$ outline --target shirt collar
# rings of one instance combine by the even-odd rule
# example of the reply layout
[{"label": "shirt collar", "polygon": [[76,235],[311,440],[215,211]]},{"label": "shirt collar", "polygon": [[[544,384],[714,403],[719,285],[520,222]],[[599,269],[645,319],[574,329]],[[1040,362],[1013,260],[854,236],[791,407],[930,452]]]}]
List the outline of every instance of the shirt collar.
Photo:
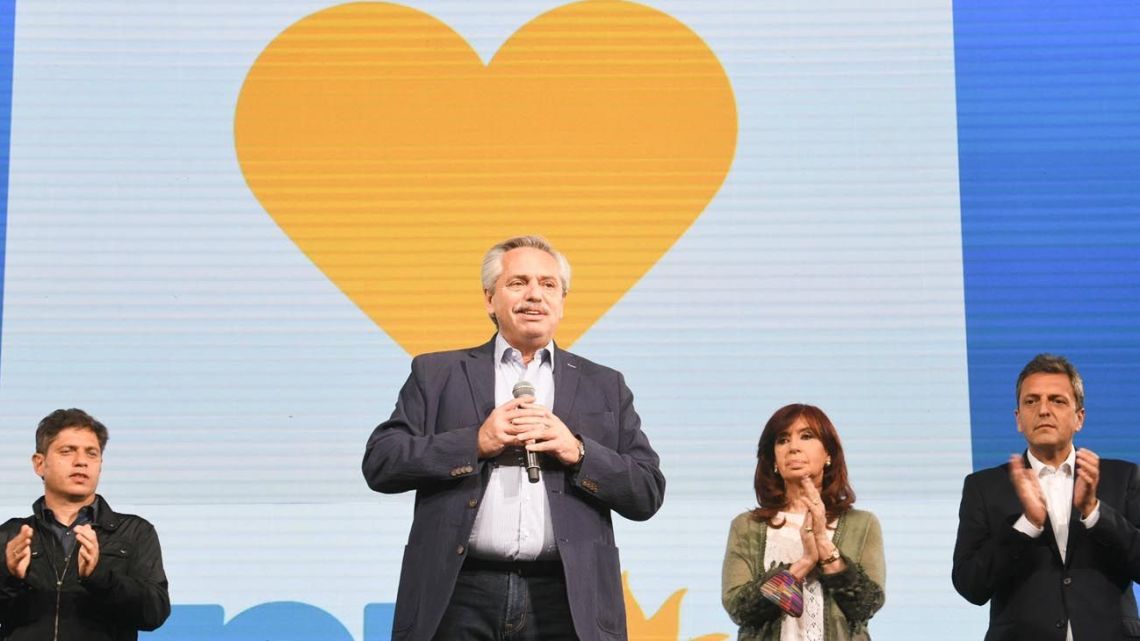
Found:
[{"label": "shirt collar", "polygon": [[1031,468],[1036,476],[1040,477],[1055,473],[1059,471],[1064,473],[1065,477],[1073,477],[1072,471],[1075,466],[1075,456],[1076,448],[1070,443],[1070,451],[1068,455],[1058,468],[1054,468],[1046,464],[1035,457],[1032,452],[1027,450],[1026,454]]},{"label": "shirt collar", "polygon": [[56,519],[53,511],[45,506],[42,507],[42,517],[44,521],[50,525],[59,527],[62,529],[69,529],[73,526],[97,522],[97,509],[98,501],[82,507],[78,512],[73,523],[69,524],[63,524]]},{"label": "shirt collar", "polygon": [[[508,351],[513,351],[519,354],[521,364],[521,352],[512,346],[502,337],[501,333],[497,333],[495,338],[494,349],[494,361],[496,364],[504,362],[504,358]],[[551,340],[545,347],[541,348],[536,352],[536,356],[540,358],[542,363],[547,363],[553,368],[554,342]]]}]

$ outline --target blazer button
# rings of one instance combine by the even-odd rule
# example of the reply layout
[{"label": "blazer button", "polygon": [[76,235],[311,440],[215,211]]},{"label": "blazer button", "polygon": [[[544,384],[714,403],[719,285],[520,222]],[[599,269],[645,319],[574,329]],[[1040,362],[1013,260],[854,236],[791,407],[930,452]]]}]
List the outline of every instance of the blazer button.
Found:
[{"label": "blazer button", "polygon": [[459,545],[458,547],[457,545],[456,551],[457,555],[463,555],[465,551],[465,547],[463,545]]},{"label": "blazer button", "polygon": [[469,507],[472,508],[476,507],[479,501],[475,498],[473,497],[469,499],[468,504]]},{"label": "blazer button", "polygon": [[1071,577],[1065,577],[1063,580],[1063,584],[1067,586],[1071,585],[1072,581]]},{"label": "blazer button", "polygon": [[1062,628],[1064,624],[1063,621],[1059,620],[1055,622],[1055,627],[1058,629]]}]

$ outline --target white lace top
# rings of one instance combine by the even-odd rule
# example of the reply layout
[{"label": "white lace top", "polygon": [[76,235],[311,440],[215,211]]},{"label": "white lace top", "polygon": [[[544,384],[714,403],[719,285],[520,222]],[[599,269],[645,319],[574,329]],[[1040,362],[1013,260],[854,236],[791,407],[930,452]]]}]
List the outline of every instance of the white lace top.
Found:
[{"label": "white lace top", "polygon": [[[801,617],[796,618],[783,614],[781,622],[780,641],[824,641],[824,631],[823,592],[819,581],[812,574],[804,580],[803,591],[804,609]],[[803,514],[780,512],[778,516],[786,519],[786,524],[780,528],[768,527],[764,555],[764,567],[770,567],[776,563],[793,563],[803,557],[803,549],[800,533],[804,518]],[[830,541],[834,534],[834,527],[828,527],[827,534]]]}]

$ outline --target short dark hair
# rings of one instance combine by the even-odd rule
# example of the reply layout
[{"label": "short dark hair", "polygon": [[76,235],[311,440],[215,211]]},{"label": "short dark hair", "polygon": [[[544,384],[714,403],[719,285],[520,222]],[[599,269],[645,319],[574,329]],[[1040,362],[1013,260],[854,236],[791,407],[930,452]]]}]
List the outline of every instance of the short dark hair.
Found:
[{"label": "short dark hair", "polygon": [[46,454],[51,443],[64,429],[74,428],[87,429],[94,433],[99,443],[100,451],[104,450],[109,437],[108,430],[103,424],[83,410],[76,408],[58,409],[50,413],[40,421],[36,433],[36,452],[40,454]]},{"label": "short dark hair", "polygon": [[1034,357],[1021,371],[1017,379],[1015,395],[1015,406],[1020,406],[1020,392],[1023,382],[1028,376],[1039,373],[1062,374],[1067,376],[1073,389],[1075,403],[1078,410],[1084,408],[1084,398],[1083,381],[1076,367],[1064,356],[1046,353],[1042,353]]}]

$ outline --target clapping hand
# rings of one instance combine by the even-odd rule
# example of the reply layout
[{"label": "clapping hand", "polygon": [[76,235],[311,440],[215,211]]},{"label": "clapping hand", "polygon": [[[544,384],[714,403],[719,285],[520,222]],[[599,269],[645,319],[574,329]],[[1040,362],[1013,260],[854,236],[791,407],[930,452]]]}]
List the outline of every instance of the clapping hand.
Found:
[{"label": "clapping hand", "polygon": [[99,561],[99,545],[97,537],[90,524],[75,526],[74,531],[78,545],[78,568],[79,576],[85,578],[91,575]]},{"label": "clapping hand", "polygon": [[[842,571],[846,567],[843,560],[835,557],[837,549],[827,535],[827,524],[826,507],[814,483],[810,478],[805,476],[801,481],[803,500],[807,510],[804,523],[811,522],[817,525],[813,528],[814,548],[816,552],[816,563],[821,565],[821,569],[828,574]],[[831,563],[823,564],[822,562],[829,559],[833,559]]]},{"label": "clapping hand", "polygon": [[1082,518],[1087,519],[1098,505],[1096,494],[1099,478],[1099,457],[1090,450],[1082,448],[1077,450],[1073,501],[1073,505],[1080,511]]},{"label": "clapping hand", "polygon": [[[1009,458],[1009,465],[1010,479],[1023,508],[1023,514],[1036,528],[1043,528],[1047,514],[1046,500],[1043,492],[1031,468],[1025,466],[1021,455],[1015,454]],[[1076,502],[1077,494],[1075,490],[1074,495],[1074,502]]]},{"label": "clapping hand", "polygon": [[819,557],[814,530],[814,523],[811,512],[807,508],[805,499],[800,499],[796,506],[805,510],[803,523],[800,529],[800,536],[803,549],[803,554],[801,558],[792,564],[789,570],[796,578],[802,581],[815,567],[818,563]]},{"label": "clapping hand", "polygon": [[23,525],[15,536],[6,543],[6,562],[8,573],[21,580],[25,578],[31,559],[31,545],[33,534],[32,528],[27,525]]}]

